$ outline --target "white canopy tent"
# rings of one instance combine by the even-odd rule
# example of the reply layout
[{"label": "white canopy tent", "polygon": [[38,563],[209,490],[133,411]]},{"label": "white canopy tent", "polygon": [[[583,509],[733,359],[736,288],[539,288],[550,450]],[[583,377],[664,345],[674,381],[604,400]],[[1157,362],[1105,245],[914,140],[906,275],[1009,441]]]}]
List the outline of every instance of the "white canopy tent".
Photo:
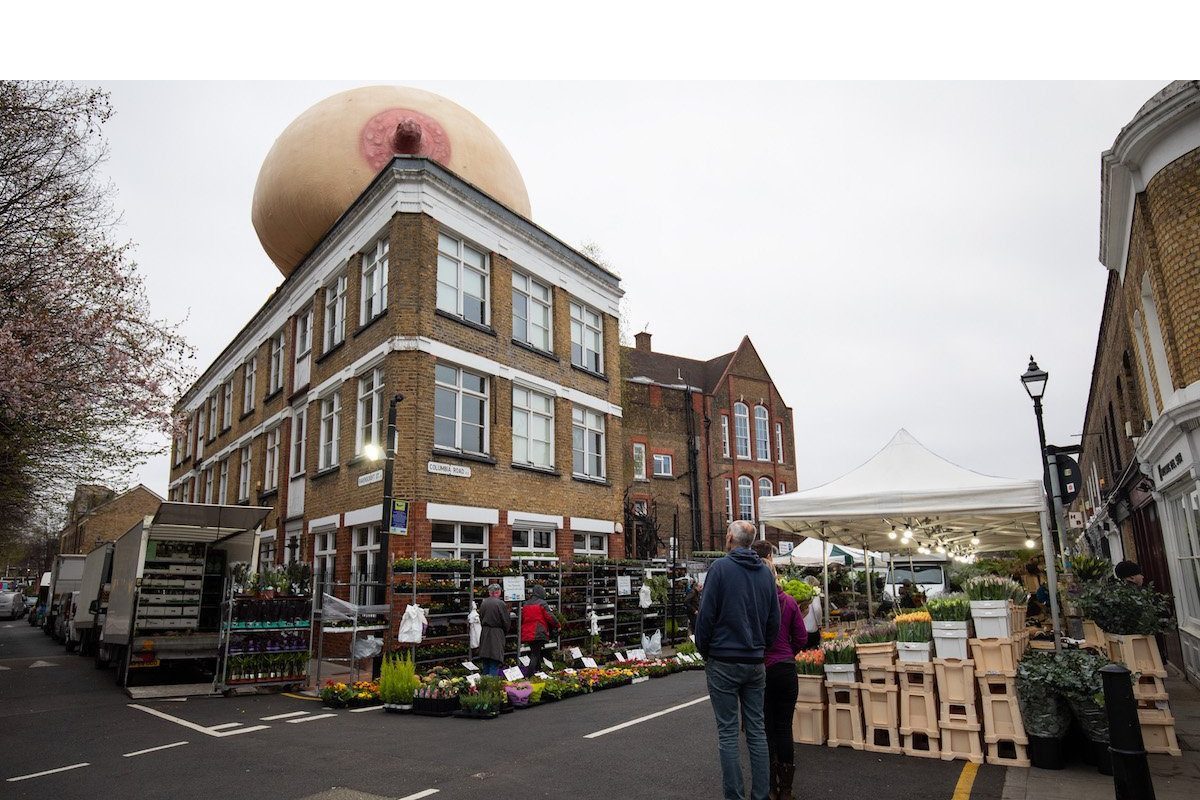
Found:
[{"label": "white canopy tent", "polygon": [[836,479],[814,488],[759,500],[760,520],[768,525],[834,543],[887,552],[895,555],[934,552],[969,558],[977,553],[1026,549],[1029,541],[1041,539],[1047,566],[1056,632],[1059,628],[1053,550],[1048,533],[1048,516],[1042,480],[1021,480],[992,477],[960,467],[931,452],[902,428],[887,445],[863,465]]},{"label": "white canopy tent", "polygon": [[[827,563],[834,564],[844,564],[847,554],[851,557],[854,565],[862,565],[864,561],[863,551],[849,546],[826,547],[818,538],[808,538],[794,545],[790,554],[775,556],[772,560],[776,566],[818,567]],[[880,553],[871,553],[872,559],[880,560]]]}]

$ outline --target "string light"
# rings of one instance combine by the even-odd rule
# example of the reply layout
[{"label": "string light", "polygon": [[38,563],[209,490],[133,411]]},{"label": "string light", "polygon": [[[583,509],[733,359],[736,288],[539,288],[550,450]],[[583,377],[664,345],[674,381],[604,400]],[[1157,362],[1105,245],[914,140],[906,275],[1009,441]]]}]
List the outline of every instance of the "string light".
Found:
[{"label": "string light", "polygon": [[980,540],[977,536],[973,536],[970,541],[971,545],[976,546],[980,545]]},{"label": "string light", "polygon": [[890,540],[896,540],[898,535],[895,530],[894,525],[890,531],[889,531],[887,535]]},{"label": "string light", "polygon": [[1029,549],[1035,548],[1036,542],[1032,539],[1027,539],[1025,542],[1025,547]]}]

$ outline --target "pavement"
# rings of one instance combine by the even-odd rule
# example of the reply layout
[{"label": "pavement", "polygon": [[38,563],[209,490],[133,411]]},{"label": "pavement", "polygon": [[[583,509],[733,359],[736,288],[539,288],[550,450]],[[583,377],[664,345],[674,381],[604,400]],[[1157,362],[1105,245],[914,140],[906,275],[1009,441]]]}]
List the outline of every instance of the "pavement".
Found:
[{"label": "pavement", "polygon": [[[283,798],[309,800],[444,799],[493,800],[721,797],[715,730],[701,672],[689,672],[480,721],[389,715],[378,709],[355,711],[325,709],[319,701],[284,695],[134,701],[115,686],[112,672],[94,669],[92,660],[71,655],[24,621],[0,622],[0,800],[134,796],[140,800],[202,798]],[[1004,798],[1095,800],[1112,796],[1112,780],[1080,770],[1048,772],[797,745],[796,795],[803,798],[910,797],[934,800],[1000,800]],[[1183,796],[1167,792],[1199,789],[1193,750],[1180,759],[1153,758],[1159,800]],[[1197,708],[1180,685],[1171,685],[1177,719],[1196,730]]]}]

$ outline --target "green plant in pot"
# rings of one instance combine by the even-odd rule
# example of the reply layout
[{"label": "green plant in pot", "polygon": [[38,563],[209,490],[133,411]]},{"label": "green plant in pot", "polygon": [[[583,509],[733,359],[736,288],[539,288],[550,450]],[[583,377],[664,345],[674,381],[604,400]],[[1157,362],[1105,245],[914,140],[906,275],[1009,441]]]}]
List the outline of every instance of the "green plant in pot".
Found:
[{"label": "green plant in pot", "polygon": [[379,684],[380,699],[387,710],[407,711],[412,708],[415,691],[420,684],[411,655],[394,653],[385,657],[382,663]]},{"label": "green plant in pot", "polygon": [[1140,587],[1127,582],[1109,581],[1088,585],[1078,599],[1077,604],[1084,617],[1095,622],[1107,633],[1121,635],[1153,635],[1171,630],[1173,626],[1170,600],[1167,596],[1155,591],[1152,586]]},{"label": "green plant in pot", "polygon": [[969,599],[977,637],[982,638],[1004,638],[1011,635],[1008,605],[1010,601],[1017,602],[1022,596],[1027,600],[1028,595],[1021,586],[1011,579],[993,575],[980,575],[965,580],[964,589]]},{"label": "green plant in pot", "polygon": [[1083,554],[1071,556],[1071,573],[1075,580],[1082,584],[1092,583],[1103,580],[1112,576],[1113,565],[1107,559]]}]

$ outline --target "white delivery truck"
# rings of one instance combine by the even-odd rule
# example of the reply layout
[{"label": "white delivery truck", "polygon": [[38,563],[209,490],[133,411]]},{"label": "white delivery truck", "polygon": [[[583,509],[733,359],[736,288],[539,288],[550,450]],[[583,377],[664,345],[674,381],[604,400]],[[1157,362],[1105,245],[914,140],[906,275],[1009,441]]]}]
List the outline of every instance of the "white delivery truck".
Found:
[{"label": "white delivery truck", "polygon": [[72,594],[79,590],[83,573],[85,556],[80,554],[57,555],[51,571],[51,581],[49,589],[45,617],[43,623],[43,630],[59,642],[65,642]]},{"label": "white delivery truck", "polygon": [[119,685],[128,686],[131,669],[136,672],[163,666],[180,666],[189,661],[207,670],[215,669],[219,653],[221,606],[232,563],[247,563],[251,571],[257,570],[258,529],[271,508],[163,502],[152,516],[148,516],[116,540],[113,553],[111,583],[103,630],[97,653],[97,666],[115,665]]},{"label": "white delivery truck", "polygon": [[904,555],[895,555],[891,563],[891,571],[885,571],[888,567],[876,568],[890,579],[885,590],[899,602],[900,593],[905,581],[911,581],[929,598],[948,592],[948,584],[945,568],[950,562],[949,556],[930,554],[915,558],[910,558]]},{"label": "white delivery truck", "polygon": [[67,650],[71,651],[78,647],[81,655],[86,656],[94,655],[103,623],[109,596],[114,543],[103,543],[86,556],[81,586],[74,605],[68,629]]}]

